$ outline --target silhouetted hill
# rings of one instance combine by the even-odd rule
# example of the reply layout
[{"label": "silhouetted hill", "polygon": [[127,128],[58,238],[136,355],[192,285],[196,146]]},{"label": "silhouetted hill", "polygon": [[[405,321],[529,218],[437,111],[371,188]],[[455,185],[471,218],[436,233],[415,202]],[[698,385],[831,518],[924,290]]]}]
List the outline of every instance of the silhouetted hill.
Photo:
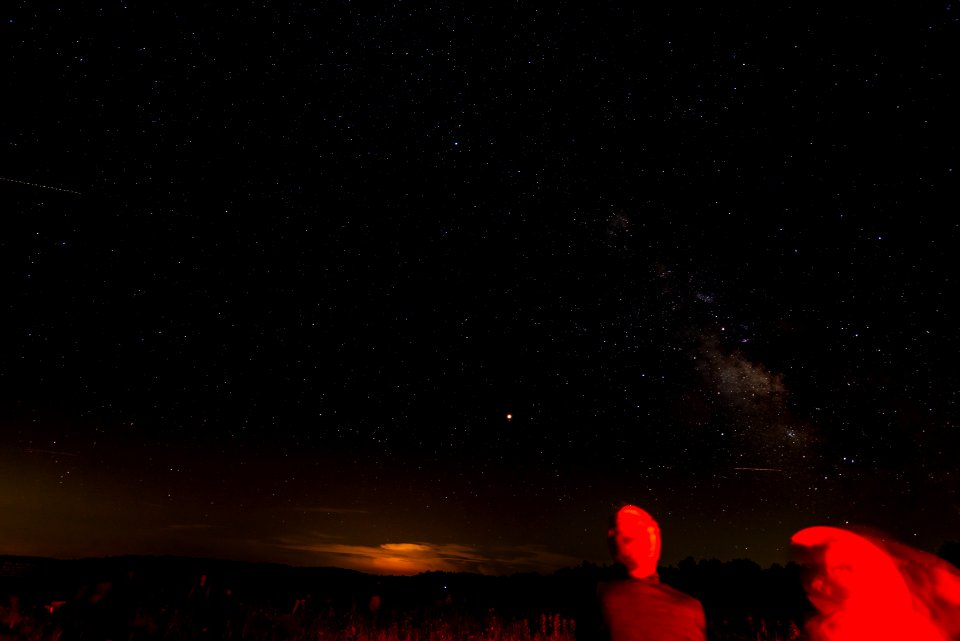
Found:
[{"label": "silhouetted hill", "polygon": [[[569,638],[575,623],[595,616],[597,583],[623,572],[621,566],[585,563],[550,574],[531,573],[497,576],[470,573],[428,572],[412,576],[382,576],[331,567],[298,567],[276,564],[169,556],[125,556],[69,560],[0,555],[0,637],[7,630],[37,635],[64,634],[63,638],[128,638],[133,630],[148,639],[147,629],[163,631],[167,638],[184,638],[190,630],[216,629],[233,635],[238,625],[257,638],[302,638],[306,635],[363,628],[436,629],[437,625],[482,630],[487,626],[523,626],[539,630],[539,638]],[[787,638],[810,610],[800,583],[801,568],[793,564],[763,568],[749,560],[724,561],[687,559],[676,566],[660,567],[661,580],[699,598],[705,607],[711,632],[717,638]],[[35,632],[23,632],[32,625]]]},{"label": "silhouetted hill", "polygon": [[121,556],[67,560],[31,557],[0,556],[0,588],[16,585],[23,591],[44,593],[53,599],[67,599],[86,586],[109,582],[136,583],[140,588],[160,593],[185,592],[200,583],[203,576],[204,588],[229,591],[233,594],[261,602],[286,601],[294,595],[309,591],[341,596],[364,593],[379,578],[352,570],[332,567],[296,567],[279,564],[236,561],[220,559],[171,556],[130,556]]},{"label": "silhouetted hill", "polygon": [[[261,604],[267,607],[288,607],[308,595],[335,608],[364,608],[373,595],[379,596],[385,608],[404,609],[451,606],[477,612],[493,609],[519,615],[529,611],[553,611],[572,617],[594,598],[597,581],[614,577],[618,567],[586,563],[549,574],[530,573],[496,576],[457,572],[427,572],[411,576],[382,576],[333,567],[303,567],[275,564],[174,556],[123,556],[69,560],[30,557],[0,556],[0,591],[33,602],[67,601],[96,590],[98,585],[121,586],[135,598],[169,602],[186,597],[193,590],[224,592],[240,602]],[[800,582],[800,568],[794,564],[764,568],[749,560],[722,561],[687,559],[675,566],[660,567],[661,580],[701,599],[707,610],[742,615],[766,613],[785,618],[796,618],[808,607]]]}]

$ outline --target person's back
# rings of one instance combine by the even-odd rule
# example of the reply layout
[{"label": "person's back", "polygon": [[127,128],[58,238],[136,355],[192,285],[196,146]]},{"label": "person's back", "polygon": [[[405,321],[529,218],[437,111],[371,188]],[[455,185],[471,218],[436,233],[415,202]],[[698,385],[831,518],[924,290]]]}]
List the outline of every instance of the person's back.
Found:
[{"label": "person's back", "polygon": [[701,603],[695,598],[660,582],[657,572],[661,544],[659,525],[647,512],[633,505],[628,505],[621,508],[613,515],[607,537],[612,556],[626,571],[622,578],[600,581],[597,590],[601,621],[596,635],[586,630],[578,638],[594,636],[612,641],[706,641],[705,613]]},{"label": "person's back", "polygon": [[705,637],[705,616],[701,603],[694,598],[659,581],[657,575],[641,579],[633,578],[603,582],[598,585],[598,594],[606,633],[612,641],[702,641]]}]

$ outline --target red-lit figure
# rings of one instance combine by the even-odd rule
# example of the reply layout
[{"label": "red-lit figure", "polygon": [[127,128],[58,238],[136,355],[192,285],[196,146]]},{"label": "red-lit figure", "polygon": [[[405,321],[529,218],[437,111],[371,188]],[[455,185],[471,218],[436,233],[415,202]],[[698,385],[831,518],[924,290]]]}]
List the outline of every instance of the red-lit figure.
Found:
[{"label": "red-lit figure", "polygon": [[705,613],[701,603],[693,597],[660,582],[657,569],[661,548],[660,528],[654,518],[639,507],[628,505],[619,509],[613,516],[607,536],[613,558],[625,567],[628,576],[624,579],[601,582],[598,587],[598,595],[602,612],[603,635],[613,641],[706,641]]},{"label": "red-lit figure", "polygon": [[960,638],[960,571],[943,559],[880,536],[858,533],[842,528],[815,526],[798,531],[790,540],[808,571],[804,586],[817,614],[808,620],[806,626],[810,641],[947,641]]}]

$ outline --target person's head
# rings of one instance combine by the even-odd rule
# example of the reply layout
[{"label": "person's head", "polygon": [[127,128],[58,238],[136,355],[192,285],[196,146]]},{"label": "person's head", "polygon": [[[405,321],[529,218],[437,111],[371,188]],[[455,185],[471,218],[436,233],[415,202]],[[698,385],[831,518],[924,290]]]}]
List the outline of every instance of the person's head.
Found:
[{"label": "person's head", "polygon": [[611,517],[607,538],[613,558],[625,566],[632,577],[641,578],[656,574],[661,550],[660,530],[656,521],[649,513],[634,505],[625,505],[617,510]]}]

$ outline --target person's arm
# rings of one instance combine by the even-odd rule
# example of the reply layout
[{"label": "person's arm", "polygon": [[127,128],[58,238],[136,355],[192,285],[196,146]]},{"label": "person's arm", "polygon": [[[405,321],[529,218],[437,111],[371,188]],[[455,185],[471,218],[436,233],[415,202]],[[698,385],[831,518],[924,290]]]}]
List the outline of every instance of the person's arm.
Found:
[{"label": "person's arm", "polygon": [[700,633],[699,640],[703,641],[707,640],[705,612],[701,602],[698,601],[697,624],[698,629]]}]

